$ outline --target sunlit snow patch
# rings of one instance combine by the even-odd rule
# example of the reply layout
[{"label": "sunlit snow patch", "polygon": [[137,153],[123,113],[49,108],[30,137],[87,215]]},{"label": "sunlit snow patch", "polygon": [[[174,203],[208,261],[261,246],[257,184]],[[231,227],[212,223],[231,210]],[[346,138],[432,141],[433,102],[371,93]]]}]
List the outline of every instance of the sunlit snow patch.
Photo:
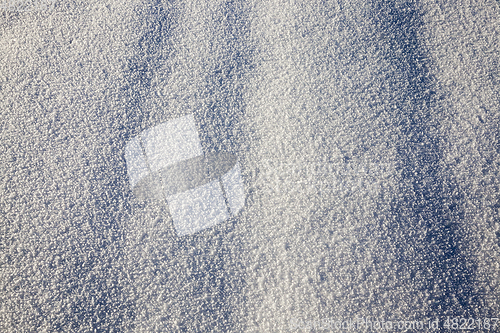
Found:
[{"label": "sunlit snow patch", "polygon": [[174,226],[178,235],[189,235],[217,224],[237,214],[244,207],[245,197],[239,163],[234,155],[223,152],[204,155],[202,149],[193,115],[187,115],[156,126],[143,132],[137,137],[128,142],[125,149],[125,155],[130,184],[135,194],[140,197],[165,198],[174,222]]},{"label": "sunlit snow patch", "polygon": [[2,10],[14,12],[30,12],[51,11],[54,9],[55,0],[0,0],[0,11]]}]

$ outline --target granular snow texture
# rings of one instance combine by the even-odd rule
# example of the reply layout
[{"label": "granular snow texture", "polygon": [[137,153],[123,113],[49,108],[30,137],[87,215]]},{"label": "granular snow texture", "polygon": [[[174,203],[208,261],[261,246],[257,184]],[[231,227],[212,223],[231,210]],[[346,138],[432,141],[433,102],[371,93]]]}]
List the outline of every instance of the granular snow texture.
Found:
[{"label": "granular snow texture", "polygon": [[[492,318],[500,316],[500,13],[497,0],[404,0],[382,1],[307,0],[98,1],[46,1],[50,6],[22,7],[0,0],[0,332],[251,332],[326,331],[317,322],[371,317],[387,321],[438,319],[441,326],[447,317]],[[149,128],[187,114],[194,114],[204,153],[223,151],[238,155],[247,199],[240,215],[191,236],[177,236],[167,204],[159,198],[136,198],[130,187],[125,157],[125,144]]]}]

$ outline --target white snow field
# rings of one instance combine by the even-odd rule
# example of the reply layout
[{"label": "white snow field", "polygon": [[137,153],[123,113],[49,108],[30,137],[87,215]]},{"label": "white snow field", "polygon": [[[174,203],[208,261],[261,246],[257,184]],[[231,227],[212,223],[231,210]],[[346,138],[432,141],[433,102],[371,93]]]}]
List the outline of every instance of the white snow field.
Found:
[{"label": "white snow field", "polygon": [[[499,332],[500,307],[500,7],[496,0],[370,0],[229,0],[31,1],[0,1],[0,332],[236,332],[451,331],[462,315],[470,332]],[[141,157],[147,158],[149,148],[162,169],[198,156],[215,156],[227,162],[216,167],[229,172],[221,183],[198,183],[197,164],[179,164],[156,180]],[[189,114],[196,129],[196,140],[188,140],[193,127],[186,127],[186,150],[165,142],[179,133],[166,125]],[[185,227],[202,220],[196,228]]]}]

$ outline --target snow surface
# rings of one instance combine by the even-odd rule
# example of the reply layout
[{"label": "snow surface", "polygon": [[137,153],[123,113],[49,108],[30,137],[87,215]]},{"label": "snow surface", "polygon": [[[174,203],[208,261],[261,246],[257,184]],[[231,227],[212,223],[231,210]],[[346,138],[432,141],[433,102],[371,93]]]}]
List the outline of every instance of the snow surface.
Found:
[{"label": "snow surface", "polygon": [[[500,317],[500,93],[500,10],[496,0],[349,1],[213,0],[191,1],[46,1],[50,8],[34,5],[27,11],[0,3],[0,332],[257,332],[322,331],[306,326],[306,321],[337,320],[369,316],[386,320],[415,320],[463,315],[474,318]],[[178,237],[168,207],[153,198],[135,196],[130,188],[126,162],[126,143],[150,128],[191,113],[198,127],[203,153],[226,152],[237,155],[247,201],[238,215],[194,235]]]}]

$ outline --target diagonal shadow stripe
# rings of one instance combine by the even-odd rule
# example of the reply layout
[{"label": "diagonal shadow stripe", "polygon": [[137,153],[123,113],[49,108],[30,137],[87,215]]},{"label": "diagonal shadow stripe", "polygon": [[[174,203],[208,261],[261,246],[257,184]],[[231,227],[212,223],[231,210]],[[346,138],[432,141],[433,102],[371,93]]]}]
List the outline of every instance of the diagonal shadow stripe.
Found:
[{"label": "diagonal shadow stripe", "polygon": [[[443,147],[446,141],[446,136],[439,132],[439,114],[446,112],[441,102],[444,96],[436,92],[435,79],[430,73],[431,64],[425,46],[419,39],[419,33],[424,25],[418,7],[418,1],[410,1],[403,3],[378,2],[375,7],[378,12],[378,23],[387,34],[387,41],[392,51],[388,55],[389,60],[401,74],[399,81],[390,83],[401,93],[396,101],[398,112],[395,116],[403,139],[398,145],[399,166],[404,184],[402,198],[393,203],[393,213],[397,216],[398,234],[392,235],[396,241],[399,261],[417,287],[428,293],[430,304],[427,315],[471,315],[477,312],[476,306],[481,303],[473,291],[476,266],[467,253],[467,233],[465,229],[463,201],[464,197],[458,185],[443,170]],[[417,273],[422,274],[420,279],[415,278]]]}]

